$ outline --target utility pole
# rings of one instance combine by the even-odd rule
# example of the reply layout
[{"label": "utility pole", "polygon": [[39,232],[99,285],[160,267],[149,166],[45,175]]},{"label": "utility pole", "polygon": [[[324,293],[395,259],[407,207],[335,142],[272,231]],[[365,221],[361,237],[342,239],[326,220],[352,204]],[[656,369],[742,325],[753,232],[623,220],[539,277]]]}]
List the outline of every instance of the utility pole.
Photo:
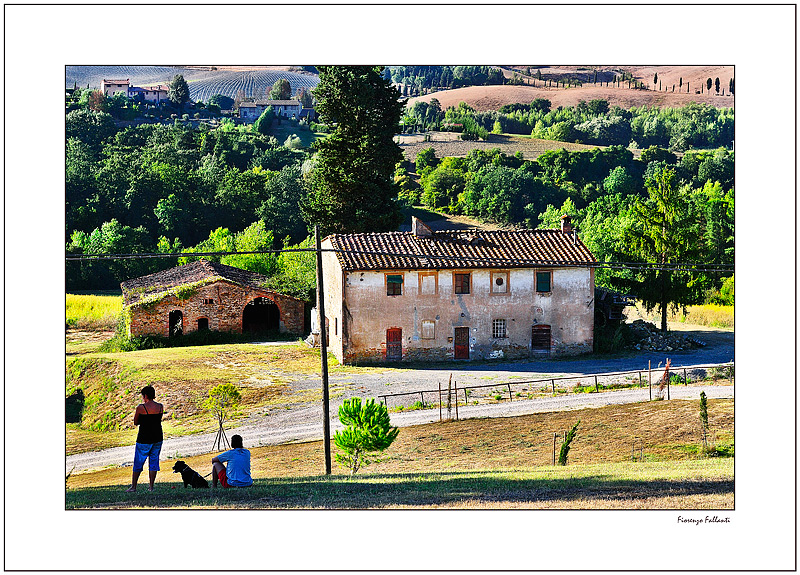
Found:
[{"label": "utility pole", "polygon": [[327,351],[327,332],[326,319],[324,307],[324,291],[322,267],[321,246],[321,242],[319,234],[319,226],[315,224],[316,256],[317,292],[319,321],[321,356],[323,395],[323,440],[325,452],[325,463],[326,475],[331,475],[330,429],[329,412],[329,397]]}]

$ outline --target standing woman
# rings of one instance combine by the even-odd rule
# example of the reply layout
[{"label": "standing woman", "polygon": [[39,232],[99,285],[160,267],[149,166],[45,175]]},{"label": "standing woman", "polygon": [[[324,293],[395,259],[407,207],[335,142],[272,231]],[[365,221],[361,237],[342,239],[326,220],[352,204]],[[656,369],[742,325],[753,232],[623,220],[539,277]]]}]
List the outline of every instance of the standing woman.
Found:
[{"label": "standing woman", "polygon": [[134,424],[139,426],[134,459],[132,477],[132,485],[126,492],[135,492],[139,477],[144,467],[145,460],[149,458],[149,491],[154,491],[154,483],[159,468],[159,457],[163,439],[161,423],[163,412],[163,405],[155,402],[155,389],[151,386],[145,386],[141,391],[143,403],[137,406],[134,417]]}]

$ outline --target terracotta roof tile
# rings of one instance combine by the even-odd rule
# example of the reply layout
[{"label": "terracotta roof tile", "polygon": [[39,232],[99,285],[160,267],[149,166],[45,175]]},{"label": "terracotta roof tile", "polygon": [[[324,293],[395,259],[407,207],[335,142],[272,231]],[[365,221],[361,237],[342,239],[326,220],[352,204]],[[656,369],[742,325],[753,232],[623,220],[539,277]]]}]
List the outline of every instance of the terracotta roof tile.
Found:
[{"label": "terracotta roof tile", "polygon": [[585,266],[597,261],[587,247],[577,238],[557,230],[522,230],[476,231],[449,230],[433,232],[430,238],[419,237],[410,232],[395,232],[364,234],[336,234],[329,237],[334,248],[338,250],[337,256],[344,271],[390,269],[445,269],[468,268],[517,268],[554,265]]},{"label": "terracotta roof tile", "polygon": [[238,268],[204,260],[199,260],[188,264],[126,281],[121,284],[125,304],[129,305],[150,294],[167,290],[171,288],[196,282],[213,277],[219,277],[240,285],[264,290],[264,283],[268,280],[266,276]]}]

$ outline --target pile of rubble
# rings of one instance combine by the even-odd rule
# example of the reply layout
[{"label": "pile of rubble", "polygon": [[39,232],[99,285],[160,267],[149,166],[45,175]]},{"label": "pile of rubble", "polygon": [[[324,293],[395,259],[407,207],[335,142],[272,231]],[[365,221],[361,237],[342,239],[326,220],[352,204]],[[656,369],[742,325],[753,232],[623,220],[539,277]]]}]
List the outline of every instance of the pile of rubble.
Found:
[{"label": "pile of rubble", "polygon": [[693,349],[706,346],[704,342],[692,338],[675,332],[668,332],[665,334],[652,323],[640,319],[628,324],[630,334],[634,337],[634,342],[630,347],[637,350],[664,351],[668,352]]}]

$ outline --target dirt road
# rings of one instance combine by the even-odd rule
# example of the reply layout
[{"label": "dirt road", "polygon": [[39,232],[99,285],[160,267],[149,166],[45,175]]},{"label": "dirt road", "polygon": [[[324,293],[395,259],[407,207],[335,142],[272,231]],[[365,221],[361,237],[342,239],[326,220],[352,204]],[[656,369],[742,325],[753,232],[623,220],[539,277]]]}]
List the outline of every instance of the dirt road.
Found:
[{"label": "dirt road", "polygon": [[[544,361],[526,361],[447,364],[426,368],[382,370],[378,373],[331,375],[330,386],[340,391],[331,400],[331,430],[338,429],[337,411],[342,402],[349,397],[378,397],[385,394],[430,390],[425,402],[433,402],[439,383],[446,387],[451,374],[459,386],[512,383],[515,392],[523,388],[523,381],[548,378],[647,369],[649,360],[654,369],[667,360],[664,353],[642,351],[625,357],[601,359],[587,358]],[[248,447],[322,438],[322,409],[320,403],[298,400],[297,403],[254,414],[228,431],[228,436],[239,432]],[[644,401],[650,399],[647,387],[594,394],[584,393],[524,399],[459,407],[459,417],[498,417]],[[679,367],[729,362],[734,359],[734,331],[691,327],[691,335],[706,343],[706,347],[689,351],[668,353],[674,372],[680,373]],[[78,471],[111,465],[131,465],[134,447],[127,446],[94,452],[71,455],[66,458],[66,469]],[[162,459],[209,453],[214,435],[205,434],[167,439],[162,450]],[[403,427],[438,420],[438,403],[436,408],[391,414],[392,424]],[[703,385],[702,389],[711,398],[733,397],[734,387],[726,385]],[[321,388],[319,376],[293,380],[291,389],[295,392]],[[698,398],[702,386],[672,386],[671,396],[675,398]],[[409,405],[421,398],[417,395],[389,399],[388,406]],[[480,391],[469,399],[481,398]]]}]

